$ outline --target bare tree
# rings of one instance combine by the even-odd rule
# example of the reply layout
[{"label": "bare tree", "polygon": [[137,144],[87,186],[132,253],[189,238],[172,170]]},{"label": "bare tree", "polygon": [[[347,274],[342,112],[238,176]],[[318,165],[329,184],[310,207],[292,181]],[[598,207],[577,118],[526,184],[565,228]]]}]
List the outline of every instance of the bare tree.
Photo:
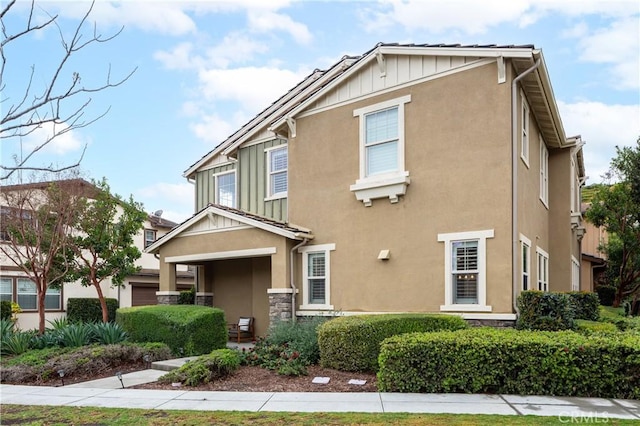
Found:
[{"label": "bare tree", "polygon": [[2,186],[0,190],[2,209],[0,252],[36,284],[37,305],[39,316],[39,333],[45,333],[45,298],[48,288],[60,286],[67,278],[70,266],[73,259],[73,251],[70,246],[72,242],[74,228],[85,199],[85,194],[94,187],[81,179],[75,178],[54,181]]},{"label": "bare tree", "polygon": [[[86,40],[84,32],[94,5],[94,1],[75,28],[70,38],[65,36],[58,22],[58,15],[51,15],[41,24],[34,23],[35,0],[32,0],[29,14],[25,27],[13,33],[8,33],[5,23],[5,19],[15,6],[17,0],[11,0],[4,7],[0,13],[2,32],[2,41],[0,45],[1,66],[0,71],[0,92],[3,92],[7,84],[5,72],[8,63],[7,50],[15,42],[47,27],[55,26],[58,32],[62,48],[64,53],[49,77],[37,74],[35,63],[31,67],[29,78],[21,98],[13,99],[1,97],[2,112],[0,124],[0,139],[6,141],[25,137],[40,129],[47,127],[52,129],[50,133],[24,156],[14,157],[15,165],[0,165],[1,172],[0,181],[6,180],[17,170],[61,171],[73,168],[79,165],[86,149],[86,144],[78,161],[72,164],[62,166],[46,165],[39,167],[34,167],[27,164],[39,151],[63,134],[88,126],[106,115],[110,109],[91,117],[86,117],[85,113],[92,100],[92,94],[121,85],[130,78],[137,68],[135,68],[123,78],[112,81],[110,65],[103,84],[87,87],[83,85],[80,74],[75,71],[71,72],[71,79],[67,80],[65,76],[70,59],[88,46],[107,42],[118,36],[123,28],[109,36],[103,36],[99,33],[94,22],[92,36]],[[43,87],[36,87],[34,79],[46,81]]]}]

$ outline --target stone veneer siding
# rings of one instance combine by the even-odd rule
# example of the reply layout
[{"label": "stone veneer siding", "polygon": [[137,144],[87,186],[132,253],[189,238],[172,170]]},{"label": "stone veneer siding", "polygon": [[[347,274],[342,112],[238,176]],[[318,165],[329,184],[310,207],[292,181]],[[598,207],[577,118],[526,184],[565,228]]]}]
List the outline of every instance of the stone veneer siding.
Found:
[{"label": "stone veneer siding", "polygon": [[175,294],[177,295],[157,295],[157,300],[159,305],[177,305],[178,303],[179,298],[179,294]]},{"label": "stone veneer siding", "polygon": [[279,321],[284,320],[289,320],[293,317],[291,315],[292,301],[291,294],[287,293],[273,293],[268,295],[269,299],[269,315],[270,325],[272,325]]}]

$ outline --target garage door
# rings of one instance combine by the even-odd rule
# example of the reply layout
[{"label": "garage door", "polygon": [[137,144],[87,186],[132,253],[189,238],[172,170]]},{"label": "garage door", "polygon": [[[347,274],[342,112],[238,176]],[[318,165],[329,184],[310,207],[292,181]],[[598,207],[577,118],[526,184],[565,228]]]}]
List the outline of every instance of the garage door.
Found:
[{"label": "garage door", "polygon": [[132,286],[132,306],[155,305],[157,304],[157,298],[156,293],[158,290],[158,286]]}]

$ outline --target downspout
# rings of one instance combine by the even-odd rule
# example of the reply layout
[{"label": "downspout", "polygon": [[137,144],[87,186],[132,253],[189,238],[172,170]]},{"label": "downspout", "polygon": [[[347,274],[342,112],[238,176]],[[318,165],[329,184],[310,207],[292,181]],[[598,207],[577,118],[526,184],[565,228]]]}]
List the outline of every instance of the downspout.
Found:
[{"label": "downspout", "polygon": [[514,312],[519,315],[517,304],[517,296],[519,284],[518,263],[519,256],[518,253],[518,225],[517,210],[518,193],[517,189],[518,185],[517,177],[518,173],[518,164],[517,160],[518,156],[518,130],[517,121],[518,115],[517,88],[517,84],[520,80],[533,71],[541,64],[541,58],[537,58],[535,64],[516,77],[512,82],[511,102],[512,138],[512,227],[512,301]]},{"label": "downspout", "polygon": [[297,289],[294,282],[295,271],[294,264],[295,254],[294,254],[296,250],[306,244],[309,240],[305,237],[302,242],[293,247],[290,251],[290,285],[292,289],[291,302],[291,308],[292,322],[296,322],[295,309],[296,297]]}]

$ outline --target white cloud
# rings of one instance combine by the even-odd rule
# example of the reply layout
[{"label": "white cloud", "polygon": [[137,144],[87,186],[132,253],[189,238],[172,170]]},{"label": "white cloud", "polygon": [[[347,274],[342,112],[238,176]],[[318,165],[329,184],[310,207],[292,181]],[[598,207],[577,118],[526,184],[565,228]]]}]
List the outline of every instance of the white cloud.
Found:
[{"label": "white cloud", "polygon": [[216,114],[204,115],[199,122],[190,124],[191,131],[200,139],[206,142],[212,143],[215,146],[222,142],[235,131],[237,130],[242,123],[232,123]]},{"label": "white cloud", "polygon": [[147,211],[152,212],[159,210],[163,210],[162,217],[178,223],[183,221],[193,214],[193,206],[194,186],[188,182],[176,184],[172,183],[159,182],[149,186],[139,189],[134,193],[134,198],[143,203]]},{"label": "white cloud", "polygon": [[586,173],[590,178],[588,184],[601,182],[601,177],[608,169],[610,161],[615,155],[615,146],[632,146],[640,135],[640,105],[609,105],[598,102],[588,101],[569,103],[559,101],[558,103],[566,133],[568,136],[580,134],[586,143],[584,150],[585,165]]},{"label": "white cloud", "polygon": [[586,62],[611,64],[611,82],[618,89],[637,89],[640,85],[640,32],[640,21],[637,16],[614,21],[609,27],[600,29],[582,38],[579,43],[582,53],[578,59]]},{"label": "white cloud", "polygon": [[231,100],[239,102],[245,110],[256,113],[266,107],[285,93],[302,79],[305,74],[285,69],[262,67],[245,67],[230,69],[212,69],[199,72],[202,94],[205,98],[212,101]]},{"label": "white cloud", "polygon": [[184,42],[175,46],[169,51],[158,51],[154,52],[153,56],[157,61],[161,62],[164,67],[171,70],[183,70],[201,67],[201,59],[198,55],[193,56],[193,45],[189,42]]},{"label": "white cloud", "polygon": [[72,130],[68,130],[70,126],[65,123],[59,124],[54,124],[49,122],[43,124],[28,135],[22,138],[25,150],[31,151],[40,145],[49,138],[53,137],[57,133],[62,133],[52,139],[40,152],[61,156],[81,149],[87,142],[78,133]]},{"label": "white cloud", "polygon": [[296,42],[300,44],[307,45],[312,41],[312,36],[306,25],[292,20],[289,16],[271,11],[258,10],[248,10],[248,18],[250,29],[254,31],[263,33],[275,30],[280,30],[289,33]]}]

